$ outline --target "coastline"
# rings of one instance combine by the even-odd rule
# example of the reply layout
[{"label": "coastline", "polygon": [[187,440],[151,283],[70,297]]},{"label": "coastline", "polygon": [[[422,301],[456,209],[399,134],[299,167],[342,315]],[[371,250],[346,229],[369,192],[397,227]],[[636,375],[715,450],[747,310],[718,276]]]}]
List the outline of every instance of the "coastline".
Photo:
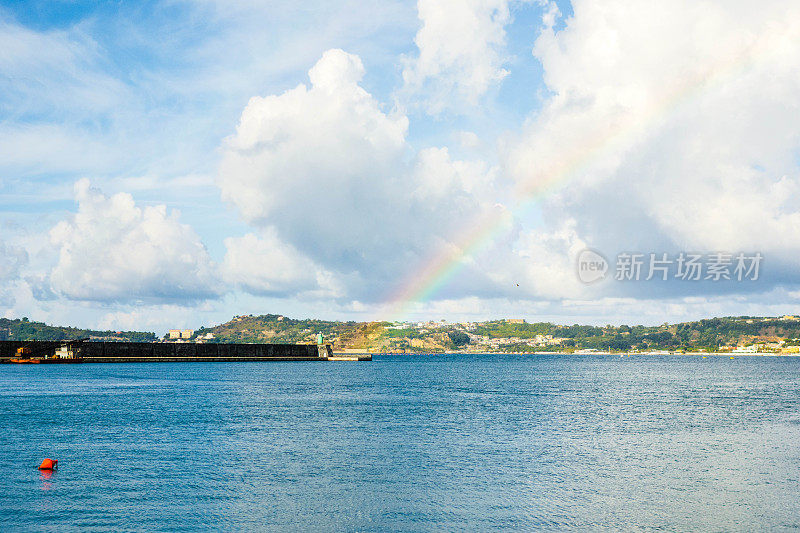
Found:
[{"label": "coastline", "polygon": [[544,351],[530,352],[508,352],[464,351],[422,352],[370,352],[365,350],[361,351],[333,352],[333,356],[372,355],[485,355],[526,355],[530,356],[543,355],[561,355],[565,356],[586,355],[621,356],[661,356],[665,357],[684,356],[696,356],[735,357],[746,356],[751,357],[755,356],[772,357],[800,357],[798,353],[785,354],[764,352],[752,353],[708,352],[681,352],[659,353],[637,352],[614,352],[600,351],[583,353],[575,352]]}]

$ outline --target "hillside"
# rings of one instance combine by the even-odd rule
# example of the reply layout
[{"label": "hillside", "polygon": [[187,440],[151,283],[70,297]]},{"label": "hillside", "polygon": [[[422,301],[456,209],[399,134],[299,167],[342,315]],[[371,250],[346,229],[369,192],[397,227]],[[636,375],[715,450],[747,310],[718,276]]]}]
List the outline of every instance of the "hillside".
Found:
[{"label": "hillside", "polygon": [[202,327],[195,332],[195,338],[200,338],[209,334],[213,334],[212,342],[271,343],[299,343],[316,342],[317,334],[321,332],[326,340],[337,339],[344,335],[350,334],[358,329],[362,325],[355,322],[344,322],[309,319],[302,320],[287,318],[280,315],[269,314],[256,316],[251,315],[237,316],[228,322],[209,328]]},{"label": "hillside", "polygon": [[152,342],[157,340],[156,335],[152,332],[124,331],[103,331],[70,327],[51,326],[41,322],[31,322],[27,317],[20,319],[0,318],[0,339],[17,340],[62,340],[83,339],[115,341]]},{"label": "hillside", "polygon": [[525,352],[548,351],[570,352],[588,349],[622,351],[705,351],[732,350],[738,346],[759,345],[759,351],[776,351],[800,344],[800,320],[796,317],[724,317],[662,326],[611,326],[557,325],[549,322],[529,323],[519,320],[452,323],[441,322],[407,323],[372,322],[366,323],[292,319],[278,315],[237,316],[230,321],[215,327],[198,330],[196,337],[211,333],[214,339],[209,342],[315,342],[318,332],[338,350],[349,349],[402,352],[441,352],[450,351]]}]

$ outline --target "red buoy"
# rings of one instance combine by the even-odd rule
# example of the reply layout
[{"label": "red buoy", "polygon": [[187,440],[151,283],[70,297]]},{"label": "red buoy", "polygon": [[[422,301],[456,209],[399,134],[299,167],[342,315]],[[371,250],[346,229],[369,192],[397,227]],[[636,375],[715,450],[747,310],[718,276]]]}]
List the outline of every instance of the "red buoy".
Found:
[{"label": "red buoy", "polygon": [[45,458],[42,462],[40,466],[37,468],[40,470],[53,470],[57,468],[58,460],[48,459],[50,458]]}]

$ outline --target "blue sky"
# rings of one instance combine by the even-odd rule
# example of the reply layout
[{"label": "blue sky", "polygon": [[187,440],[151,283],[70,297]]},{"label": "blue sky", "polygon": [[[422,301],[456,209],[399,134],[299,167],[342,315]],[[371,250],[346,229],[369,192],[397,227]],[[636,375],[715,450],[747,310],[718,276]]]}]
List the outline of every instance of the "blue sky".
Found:
[{"label": "blue sky", "polygon": [[[512,316],[568,322],[659,322],[713,315],[793,312],[800,295],[794,251],[800,246],[800,215],[790,199],[797,190],[797,93],[791,46],[797,13],[791,2],[770,1],[761,9],[707,2],[656,2],[649,11],[623,2],[474,0],[364,3],[208,2],[0,2],[0,210],[4,314],[93,327],[163,329],[221,322],[235,314],[271,312],[325,318],[380,319],[399,306],[403,317],[478,319]],[[589,246],[612,258],[619,252],[764,252],[763,278],[752,284],[610,283],[587,287],[575,279],[575,256]],[[478,253],[471,254],[462,235],[480,219],[490,228],[499,209],[515,213],[511,226],[495,231]],[[448,250],[462,266],[447,281],[424,267]],[[423,301],[398,301],[395,295],[420,293],[436,284]],[[536,200],[530,209],[514,210],[522,190]]]}]

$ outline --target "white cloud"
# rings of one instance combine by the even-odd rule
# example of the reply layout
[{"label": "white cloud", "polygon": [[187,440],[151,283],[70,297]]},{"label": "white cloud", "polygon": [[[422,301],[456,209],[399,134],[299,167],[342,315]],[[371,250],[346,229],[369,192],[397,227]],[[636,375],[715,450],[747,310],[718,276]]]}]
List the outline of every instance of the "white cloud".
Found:
[{"label": "white cloud", "polygon": [[503,270],[499,269],[500,275],[509,276],[509,282],[518,281],[524,294],[554,300],[577,297],[585,294],[592,289],[580,283],[575,271],[576,259],[581,250],[585,249],[586,245],[580,238],[575,230],[575,221],[567,218],[561,227],[550,233],[535,231],[528,231],[521,234],[517,246],[520,260],[511,264],[516,268]]},{"label": "white cloud", "polygon": [[14,245],[9,245],[0,240],[0,280],[6,281],[16,279],[19,277],[21,267],[27,264],[28,260],[28,254],[24,249]]},{"label": "white cloud", "polygon": [[798,283],[796,254],[800,251],[800,209],[795,200],[800,192],[800,171],[796,157],[800,139],[796,109],[800,109],[800,48],[791,44],[800,40],[800,6],[793,2],[725,3],[668,0],[644,3],[573,1],[574,14],[563,31],[544,30],[533,51],[541,61],[552,98],[531,118],[519,137],[509,141],[506,166],[523,196],[535,196],[555,185],[561,190],[543,201],[549,227],[558,229],[566,213],[575,220],[574,231],[580,240],[612,256],[622,249],[652,252],[680,250],[764,251],[772,283]]},{"label": "white cloud", "polygon": [[13,286],[19,279],[21,270],[28,262],[28,253],[21,247],[0,241],[0,306],[8,308],[13,306],[16,300],[14,294]]},{"label": "white cloud", "polygon": [[88,180],[79,180],[75,186],[75,194],[78,205],[77,213],[53,227],[50,233],[51,243],[59,248],[59,260],[49,275],[53,289],[70,299],[105,301],[165,301],[198,300],[217,297],[221,290],[215,266],[199,238],[190,227],[179,222],[177,212],[168,213],[164,205],[138,208],[129,194],[121,193],[108,197],[90,186]]},{"label": "white cloud", "polygon": [[464,161],[452,160],[447,148],[426,148],[418,152],[413,183],[417,185],[412,195],[423,200],[432,199],[442,200],[447,198],[457,201],[459,196],[469,203],[474,201],[472,197],[492,195],[496,169],[491,168],[482,161]]},{"label": "white cloud", "polygon": [[[243,112],[235,136],[228,139],[219,182],[224,199],[234,203],[248,222],[263,220],[279,210],[287,222],[302,224],[311,215],[302,208],[307,207],[322,211],[332,211],[338,206],[362,202],[361,209],[366,209],[384,196],[384,184],[374,176],[390,175],[401,164],[408,121],[404,116],[391,117],[383,113],[374,99],[358,85],[364,69],[359,58],[339,50],[328,50],[309,73],[313,86],[301,85],[279,96],[253,97]],[[295,203],[299,196],[305,197],[302,205]],[[363,229],[352,227],[353,232],[363,233]]]},{"label": "white cloud", "polygon": [[83,131],[79,128],[63,124],[9,124],[0,127],[0,167],[8,177],[16,177],[20,175],[40,175],[50,173],[75,172],[97,172],[114,166],[131,155],[122,153],[119,146],[109,146],[108,139],[101,140]]},{"label": "white cloud", "polygon": [[414,58],[407,58],[403,69],[404,91],[422,98],[430,112],[436,114],[446,110],[457,110],[465,105],[475,105],[480,97],[492,86],[504,78],[508,73],[504,68],[505,27],[510,21],[509,0],[418,0],[417,7],[422,26],[414,39],[420,53]]},{"label": "white cloud", "polygon": [[309,72],[311,87],[301,85],[280,95],[252,98],[244,110],[236,134],[227,140],[219,177],[222,196],[237,207],[247,222],[258,228],[274,228],[276,238],[291,248],[290,255],[299,254],[337,277],[346,287],[351,298],[379,299],[407,269],[447,241],[464,223],[486,208],[479,192],[490,190],[495,172],[485,164],[453,161],[446,149],[428,149],[416,155],[405,139],[408,123],[406,116],[384,112],[378,102],[358,84],[365,71],[358,57],[336,49],[327,51]]},{"label": "white cloud", "polygon": [[337,297],[342,295],[332,274],[316,265],[312,261],[298,253],[294,248],[280,241],[274,228],[268,227],[262,233],[262,238],[251,233],[239,238],[229,238],[225,240],[227,251],[223,266],[224,276],[227,282],[239,287],[252,294],[278,296],[302,294],[308,297]]},{"label": "white cloud", "polygon": [[481,140],[479,136],[475,133],[470,131],[462,131],[455,132],[455,137],[462,149],[469,150],[473,150],[481,146]]},{"label": "white cloud", "polygon": [[[723,316],[779,316],[796,313],[796,302],[791,301],[785,292],[778,290],[748,297],[732,297],[728,295],[712,297],[668,297],[646,298],[602,297],[582,299],[545,299],[484,296],[480,297],[444,298],[414,303],[400,319],[411,320],[428,320],[445,318],[449,321],[481,321],[489,319],[514,318],[523,318],[531,322],[549,321],[559,324],[582,324],[603,325],[607,324],[654,325],[683,322]],[[359,312],[367,321],[371,317],[382,316],[380,311],[368,305],[359,304],[346,311]]]},{"label": "white cloud", "polygon": [[130,307],[125,306],[103,314],[96,319],[94,327],[101,330],[153,331],[158,336],[162,335],[167,329],[184,328],[195,329],[202,325],[203,315],[211,310],[207,301],[199,305],[186,306],[173,304],[162,304]]}]

